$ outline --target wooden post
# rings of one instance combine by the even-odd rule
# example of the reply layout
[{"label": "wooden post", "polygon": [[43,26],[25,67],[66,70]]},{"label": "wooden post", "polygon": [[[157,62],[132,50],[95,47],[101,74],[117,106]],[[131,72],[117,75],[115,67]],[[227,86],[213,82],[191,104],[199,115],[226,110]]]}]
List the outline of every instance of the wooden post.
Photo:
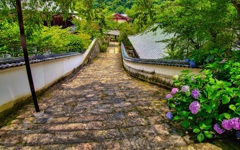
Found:
[{"label": "wooden post", "polygon": [[40,112],[38,104],[36,95],[33,81],[31,72],[29,60],[28,55],[26,43],[26,40],[24,30],[23,18],[22,15],[21,0],[16,0],[17,11],[18,15],[19,26],[20,30],[21,42],[23,50],[25,63],[27,73],[29,82],[30,88],[32,95],[33,100],[36,112]]}]

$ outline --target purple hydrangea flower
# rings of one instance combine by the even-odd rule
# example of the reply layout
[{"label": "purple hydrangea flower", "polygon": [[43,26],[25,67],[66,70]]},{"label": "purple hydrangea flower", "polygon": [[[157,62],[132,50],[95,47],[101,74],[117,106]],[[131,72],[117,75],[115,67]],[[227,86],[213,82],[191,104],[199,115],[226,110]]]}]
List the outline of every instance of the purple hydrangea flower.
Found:
[{"label": "purple hydrangea flower", "polygon": [[166,116],[170,121],[173,117],[173,116],[171,112],[168,112],[166,115]]},{"label": "purple hydrangea flower", "polygon": [[232,124],[231,120],[226,120],[225,118],[222,122],[222,127],[227,130],[231,130],[233,128],[233,124]]},{"label": "purple hydrangea flower", "polygon": [[195,62],[191,60],[189,63],[190,63],[190,67],[193,68],[195,67]]},{"label": "purple hydrangea flower", "polygon": [[225,132],[225,130],[221,128],[220,127],[217,123],[216,123],[213,128],[214,128],[215,131],[219,134],[221,134]]},{"label": "purple hydrangea flower", "polygon": [[193,98],[194,97],[196,99],[199,97],[200,93],[201,92],[197,89],[193,89],[195,90],[192,90],[191,94]]},{"label": "purple hydrangea flower", "polygon": [[234,129],[236,130],[240,130],[240,118],[236,117],[237,118],[232,118],[231,121]]},{"label": "purple hydrangea flower", "polygon": [[197,101],[193,101],[189,106],[189,108],[192,114],[197,114],[200,108],[200,103]]},{"label": "purple hydrangea flower", "polygon": [[172,98],[172,95],[171,94],[167,94],[166,97],[166,99],[168,99]]},{"label": "purple hydrangea flower", "polygon": [[172,96],[173,95],[175,94],[180,90],[178,88],[173,88],[171,91]]},{"label": "purple hydrangea flower", "polygon": [[240,131],[237,131],[236,133],[237,139],[240,139]]},{"label": "purple hydrangea flower", "polygon": [[189,63],[189,59],[186,59],[185,62],[188,63]]},{"label": "purple hydrangea flower", "polygon": [[235,118],[234,123],[233,129],[234,128],[236,130],[240,130],[240,118]]},{"label": "purple hydrangea flower", "polygon": [[188,87],[190,86],[182,86],[181,91],[184,92],[188,92],[190,88]]}]

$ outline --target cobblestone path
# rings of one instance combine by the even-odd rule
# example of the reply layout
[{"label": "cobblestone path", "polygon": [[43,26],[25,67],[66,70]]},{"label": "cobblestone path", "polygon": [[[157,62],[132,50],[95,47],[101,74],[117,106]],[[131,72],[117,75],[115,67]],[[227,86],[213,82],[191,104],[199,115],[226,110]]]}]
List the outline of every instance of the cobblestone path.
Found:
[{"label": "cobblestone path", "polygon": [[[36,118],[32,115],[33,106],[29,105],[8,125],[1,128],[0,133],[0,149],[34,149],[59,150],[64,149],[68,150],[107,149],[111,150],[118,149],[140,149],[144,150],[149,149],[185,149],[179,146],[188,146],[191,142],[186,137],[182,137],[176,130],[168,125],[165,115],[167,108],[164,101],[165,95],[168,91],[157,86],[130,77],[122,68],[120,54],[119,50],[115,43],[111,43],[106,53],[102,53],[92,62],[79,71],[73,76],[62,81],[55,86],[49,89],[44,95],[39,98],[40,109],[45,111],[43,116]],[[194,149],[193,145],[190,149]]]}]

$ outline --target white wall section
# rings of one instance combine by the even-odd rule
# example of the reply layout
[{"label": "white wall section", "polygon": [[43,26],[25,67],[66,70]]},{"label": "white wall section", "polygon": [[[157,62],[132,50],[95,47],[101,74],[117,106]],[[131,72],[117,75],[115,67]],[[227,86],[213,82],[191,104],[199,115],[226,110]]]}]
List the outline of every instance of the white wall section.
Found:
[{"label": "white wall section", "polygon": [[[37,91],[47,87],[61,78],[65,76],[76,68],[85,63],[89,60],[89,57],[91,57],[91,53],[97,53],[92,51],[98,51],[99,53],[99,48],[97,40],[95,39],[84,53],[66,57],[50,60],[37,63],[31,64],[31,68],[35,89]],[[25,66],[21,66],[17,67],[13,67],[5,69],[1,69],[0,72],[0,106],[9,102],[12,101],[25,97],[30,96],[31,94]]]}]

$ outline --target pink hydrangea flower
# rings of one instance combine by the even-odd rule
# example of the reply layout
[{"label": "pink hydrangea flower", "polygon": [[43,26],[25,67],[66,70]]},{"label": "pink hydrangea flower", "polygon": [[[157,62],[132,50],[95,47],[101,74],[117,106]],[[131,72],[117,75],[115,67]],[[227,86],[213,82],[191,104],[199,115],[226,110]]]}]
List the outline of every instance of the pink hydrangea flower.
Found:
[{"label": "pink hydrangea flower", "polygon": [[193,101],[189,106],[189,108],[192,114],[197,114],[199,111],[200,107],[200,103],[197,101]]},{"label": "pink hydrangea flower", "polygon": [[172,98],[172,95],[171,94],[167,94],[166,97],[166,99],[168,99]]},{"label": "pink hydrangea flower", "polygon": [[180,90],[178,88],[173,88],[171,91],[172,96],[173,95],[175,94]]}]

